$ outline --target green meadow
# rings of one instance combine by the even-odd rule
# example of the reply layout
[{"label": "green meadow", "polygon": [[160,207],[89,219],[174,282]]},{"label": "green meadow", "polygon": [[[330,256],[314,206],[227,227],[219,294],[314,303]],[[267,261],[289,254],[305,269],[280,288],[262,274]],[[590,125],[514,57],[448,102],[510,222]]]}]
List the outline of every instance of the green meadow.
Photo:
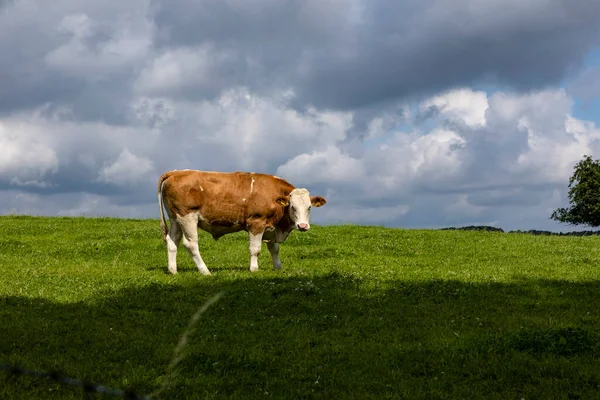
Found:
[{"label": "green meadow", "polygon": [[[69,377],[164,399],[600,399],[600,237],[546,236],[493,232],[410,230],[347,225],[326,227],[314,226],[306,233],[294,232],[280,248],[283,270],[274,272],[266,244],[259,258],[260,271],[249,273],[248,235],[241,233],[225,236],[215,242],[210,235],[200,231],[200,251],[213,276],[200,276],[183,246],[178,253],[179,274],[167,275],[167,250],[161,238],[158,220],[127,220],[103,218],[0,217],[0,362],[36,371],[57,371]],[[16,375],[0,370],[0,399],[82,399],[83,389],[39,377]],[[219,297],[195,321],[191,317],[218,293]],[[92,398],[114,398],[96,393]]]}]

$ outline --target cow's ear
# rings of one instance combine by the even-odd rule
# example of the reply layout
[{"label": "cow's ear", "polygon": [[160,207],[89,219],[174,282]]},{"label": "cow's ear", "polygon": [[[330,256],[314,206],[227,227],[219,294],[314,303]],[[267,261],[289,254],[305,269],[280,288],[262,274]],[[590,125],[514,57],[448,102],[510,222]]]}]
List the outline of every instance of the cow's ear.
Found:
[{"label": "cow's ear", "polygon": [[321,196],[311,196],[311,204],[315,207],[320,207],[326,204],[326,202],[327,202],[325,198]]},{"label": "cow's ear", "polygon": [[280,205],[284,207],[288,205],[289,205],[289,197],[287,196],[279,196],[281,197],[277,197],[276,202]]}]

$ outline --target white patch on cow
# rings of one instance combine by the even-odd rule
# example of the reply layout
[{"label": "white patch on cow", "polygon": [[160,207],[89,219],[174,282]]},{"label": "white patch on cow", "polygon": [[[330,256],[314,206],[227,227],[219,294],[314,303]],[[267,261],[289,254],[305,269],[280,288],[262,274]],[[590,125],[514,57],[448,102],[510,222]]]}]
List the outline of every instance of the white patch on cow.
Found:
[{"label": "white patch on cow", "polygon": [[204,191],[203,187],[201,186],[199,186],[200,190],[203,191]]},{"label": "white patch on cow", "polygon": [[242,201],[246,202],[244,201],[248,200],[246,198],[242,198]]},{"label": "white patch on cow", "polygon": [[177,269],[176,260],[178,247],[181,241],[182,235],[182,231],[176,219],[169,217],[170,221],[170,227],[165,239],[166,239],[168,254],[168,271],[172,274],[177,274]]},{"label": "white patch on cow", "polygon": [[296,188],[290,193],[289,208],[290,217],[294,223],[294,228],[297,229],[308,230],[310,226],[309,222],[311,203],[309,190],[302,188]]},{"label": "white patch on cow", "polygon": [[250,261],[250,272],[254,272],[258,271],[258,257],[261,251],[262,244],[262,240],[263,232],[255,235],[251,232],[249,232],[249,239]]},{"label": "white patch on cow", "polygon": [[204,275],[211,275],[211,274],[203,260],[200,254],[198,244],[198,231],[197,229],[199,220],[203,219],[199,212],[193,212],[183,216],[178,216],[177,219],[183,234],[183,244],[188,251],[200,273]]},{"label": "white patch on cow", "polygon": [[253,176],[251,180],[250,191],[250,195],[253,191],[253,187],[255,180],[255,179]]}]

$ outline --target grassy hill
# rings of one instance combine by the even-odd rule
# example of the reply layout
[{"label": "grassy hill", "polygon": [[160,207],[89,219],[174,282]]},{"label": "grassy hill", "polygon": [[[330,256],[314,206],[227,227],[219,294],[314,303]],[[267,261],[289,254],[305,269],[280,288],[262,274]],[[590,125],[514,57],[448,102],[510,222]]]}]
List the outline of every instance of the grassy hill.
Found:
[{"label": "grassy hill", "polygon": [[[116,388],[131,388],[145,396],[160,389],[158,398],[356,398],[456,399],[461,398],[511,399],[599,398],[600,386],[600,237],[539,236],[490,232],[409,230],[354,226],[312,227],[308,233],[294,232],[280,250],[283,271],[274,271],[265,245],[260,257],[260,272],[250,274],[247,234],[228,235],[216,242],[206,233],[200,232],[200,252],[214,276],[200,276],[184,248],[178,252],[179,275],[166,274],[166,248],[161,239],[158,221],[88,218],[0,217],[0,361],[34,370],[51,371]],[[0,399],[81,399],[82,389],[40,378],[11,375],[0,370]],[[169,370],[176,347],[198,309],[219,292],[223,294],[188,331],[180,362]]]}]

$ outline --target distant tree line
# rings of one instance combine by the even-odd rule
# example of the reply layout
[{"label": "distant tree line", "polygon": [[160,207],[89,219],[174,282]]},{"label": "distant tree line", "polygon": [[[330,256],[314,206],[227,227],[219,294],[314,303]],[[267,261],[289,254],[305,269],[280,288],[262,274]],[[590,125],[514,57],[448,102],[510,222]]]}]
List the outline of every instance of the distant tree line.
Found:
[{"label": "distant tree line", "polygon": [[450,227],[444,228],[439,229],[442,230],[456,230],[479,231],[499,232],[504,233],[518,233],[525,234],[542,235],[565,236],[583,236],[600,235],[600,231],[594,231],[588,230],[584,231],[562,232],[554,232],[542,230],[513,230],[506,232],[501,228],[483,225],[481,226]]}]

